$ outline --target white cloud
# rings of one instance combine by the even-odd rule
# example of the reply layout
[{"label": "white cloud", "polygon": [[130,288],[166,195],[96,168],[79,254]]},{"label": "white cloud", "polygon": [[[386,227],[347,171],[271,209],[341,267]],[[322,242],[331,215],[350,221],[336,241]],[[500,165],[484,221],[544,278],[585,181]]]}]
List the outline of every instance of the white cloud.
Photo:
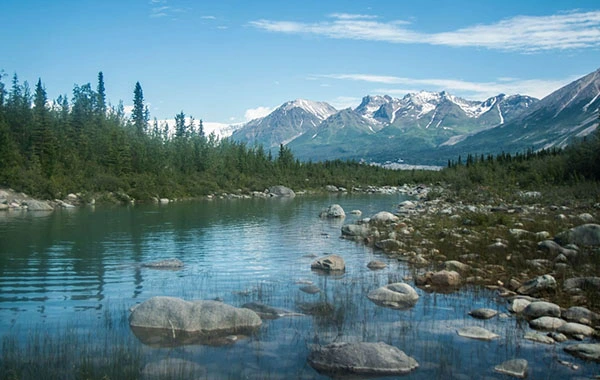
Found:
[{"label": "white cloud", "polygon": [[[475,100],[482,100],[500,93],[510,94],[521,94],[541,98],[580,77],[576,75],[561,79],[549,80],[534,79],[528,80],[520,80],[516,78],[500,78],[496,81],[484,82],[476,82],[452,79],[432,78],[419,79],[402,77],[365,74],[331,74],[319,76],[325,78],[343,80],[361,81],[378,84],[408,86],[422,90],[435,91],[446,90],[453,94]],[[417,91],[391,87],[389,88],[379,88],[372,91],[376,93],[395,95],[400,95]]]},{"label": "white cloud", "polygon": [[310,23],[268,20],[264,19],[250,22],[251,26],[271,32],[294,34],[313,34],[338,39],[348,39],[409,44],[424,44],[460,47],[477,47],[507,51],[528,52],[591,48],[600,47],[600,11],[583,12],[573,11],[571,12],[545,16],[517,16],[490,24],[475,25],[452,31],[437,33],[424,33],[411,29],[407,21],[397,21],[383,22],[375,20],[375,16],[343,14],[332,14],[334,20]]},{"label": "white cloud", "polygon": [[362,98],[357,97],[343,96],[339,96],[327,102],[330,104],[335,108],[339,110],[345,109],[348,108],[354,108],[358,106],[361,102]]},{"label": "white cloud", "polygon": [[261,106],[258,106],[260,107],[245,110],[245,116],[244,114],[246,121],[248,121],[252,120],[266,116],[273,111],[273,108]]}]

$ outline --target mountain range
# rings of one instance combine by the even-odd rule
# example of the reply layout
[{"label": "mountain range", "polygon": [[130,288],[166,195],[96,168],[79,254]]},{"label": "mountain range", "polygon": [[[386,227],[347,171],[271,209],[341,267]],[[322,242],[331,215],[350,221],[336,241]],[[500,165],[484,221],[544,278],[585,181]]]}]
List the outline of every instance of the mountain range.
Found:
[{"label": "mountain range", "polygon": [[600,106],[600,69],[571,83],[540,100],[526,95],[498,95],[482,101],[473,101],[454,96],[445,91],[410,93],[399,99],[385,95],[365,96],[357,107],[338,110],[326,103],[300,99],[287,102],[265,117],[253,120],[243,125],[232,134],[232,139],[252,145],[262,144],[266,148],[274,150],[281,144],[287,145],[300,160],[353,159],[382,163],[388,161],[415,164],[445,164],[448,159],[456,159],[459,155],[509,153],[553,147],[564,147],[572,141],[592,133],[598,125],[598,110]]}]

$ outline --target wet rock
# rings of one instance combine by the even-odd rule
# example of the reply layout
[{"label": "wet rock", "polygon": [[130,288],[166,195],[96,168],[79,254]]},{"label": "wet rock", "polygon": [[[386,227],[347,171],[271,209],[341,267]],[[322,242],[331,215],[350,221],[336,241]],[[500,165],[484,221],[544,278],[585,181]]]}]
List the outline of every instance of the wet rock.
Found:
[{"label": "wet rock", "polygon": [[550,331],[554,331],[558,329],[558,328],[567,322],[559,318],[545,316],[534,319],[529,322],[530,327],[537,330]]},{"label": "wet rock", "polygon": [[380,224],[387,223],[391,223],[398,222],[399,218],[395,215],[389,212],[384,211],[380,211],[382,212],[377,213],[370,218],[370,223]]},{"label": "wet rock", "polygon": [[557,235],[555,239],[559,244],[564,245],[571,243],[583,246],[596,246],[600,245],[600,225],[589,223],[572,228]]},{"label": "wet rock", "polygon": [[335,310],[334,306],[328,302],[322,301],[317,302],[304,302],[297,305],[299,310],[306,314],[314,316],[325,317],[330,317],[334,314]]},{"label": "wet rock", "polygon": [[491,340],[495,339],[499,337],[499,335],[495,334],[484,328],[476,326],[468,326],[470,327],[465,327],[457,330],[457,334],[460,336],[473,339],[486,340]]},{"label": "wet rock", "polygon": [[338,375],[349,374],[368,376],[389,376],[405,374],[415,369],[419,366],[416,360],[395,347],[380,342],[378,343],[333,343],[326,346],[318,346],[313,348],[308,357],[308,363],[319,372]]},{"label": "wet rock", "polygon": [[261,319],[276,319],[281,317],[296,316],[301,316],[304,314],[294,312],[289,310],[274,307],[258,302],[245,303],[247,304],[242,305],[242,308],[248,309],[253,311],[260,316]]},{"label": "wet rock", "polygon": [[449,260],[444,263],[444,266],[445,270],[451,271],[455,271],[461,273],[467,273],[471,270],[471,266],[455,260]]},{"label": "wet rock", "polygon": [[22,202],[27,205],[27,209],[30,211],[51,211],[54,209],[53,208],[48,202],[30,199],[25,202]]},{"label": "wet rock", "polygon": [[526,318],[530,320],[536,318],[545,316],[554,317],[561,317],[561,312],[560,307],[556,304],[544,301],[536,301],[531,303],[525,307],[521,314]]},{"label": "wet rock", "polygon": [[567,322],[557,329],[557,332],[564,334],[567,336],[582,336],[587,337],[593,335],[594,329],[586,325],[581,324],[573,322]]},{"label": "wet rock", "polygon": [[359,216],[362,215],[362,211],[358,210],[352,210],[351,212],[350,210],[350,214]]},{"label": "wet rock", "polygon": [[322,218],[345,218],[346,215],[342,207],[338,204],[332,204],[325,210],[321,211],[320,216]]},{"label": "wet rock", "polygon": [[348,224],[341,227],[342,236],[347,237],[367,238],[370,234],[370,227],[366,224]]},{"label": "wet rock", "polygon": [[156,296],[149,299],[135,307],[129,317],[129,323],[135,334],[143,341],[150,342],[156,337],[157,344],[163,343],[165,338],[172,336],[173,341],[168,344],[177,344],[176,340],[181,336],[184,344],[188,342],[190,337],[197,336],[199,339],[227,335],[240,332],[250,332],[262,325],[261,318],[252,310],[234,307],[217,301],[187,301],[173,297]]},{"label": "wet rock", "polygon": [[311,269],[324,271],[327,272],[341,272],[345,271],[345,263],[343,258],[338,255],[332,254],[318,259],[314,261],[311,265]]},{"label": "wet rock", "polygon": [[569,339],[564,334],[556,332],[549,332],[548,335],[550,337],[555,341],[560,343],[563,342],[567,341]]},{"label": "wet rock", "polygon": [[305,293],[310,294],[316,294],[321,292],[320,288],[314,285],[306,285],[301,287],[300,286],[300,290]]},{"label": "wet rock", "polygon": [[486,308],[478,308],[480,309],[476,309],[469,312],[469,315],[473,317],[473,318],[482,319],[489,319],[497,315],[498,311],[492,309]]},{"label": "wet rock", "polygon": [[508,310],[514,313],[519,314],[531,303],[531,301],[526,299],[520,298],[515,298],[509,303]]},{"label": "wet rock", "polygon": [[455,271],[441,270],[443,271],[434,272],[431,277],[431,285],[435,287],[455,287],[459,286],[461,282],[461,278],[459,273]]},{"label": "wet rock", "polygon": [[172,258],[168,259],[152,262],[142,264],[142,267],[150,268],[155,269],[180,269],[184,267],[184,263],[180,260],[176,258]]},{"label": "wet rock", "polygon": [[370,292],[367,297],[373,302],[378,305],[391,308],[402,309],[406,309],[414,306],[418,302],[419,297],[415,290],[409,285],[405,283],[394,283],[381,287]]},{"label": "wet rock", "polygon": [[600,315],[584,307],[578,306],[573,306],[568,309],[562,313],[562,318],[570,322],[574,322],[587,325],[592,325],[600,321]]},{"label": "wet rock", "polygon": [[405,244],[397,240],[393,239],[385,239],[375,243],[375,246],[387,252],[396,252],[404,248]]},{"label": "wet rock", "polygon": [[527,360],[523,359],[512,359],[495,366],[494,369],[496,372],[500,373],[514,377],[521,378],[526,378],[527,376],[528,364]]},{"label": "wet rock", "polygon": [[529,332],[524,335],[524,339],[540,343],[549,344],[555,344],[555,340],[549,336],[548,335],[544,335],[536,332]]},{"label": "wet rock", "polygon": [[600,361],[600,344],[586,344],[580,343],[582,344],[578,344],[570,345],[563,348],[568,353],[574,356],[587,360]]},{"label": "wet rock", "polygon": [[368,268],[372,270],[384,269],[385,268],[388,266],[387,264],[381,261],[375,260],[371,261],[367,264],[367,266]]},{"label": "wet rock", "polygon": [[528,295],[535,295],[547,293],[553,293],[556,289],[557,284],[553,276],[546,274],[532,279],[526,282],[520,287],[517,290],[518,293]]},{"label": "wet rock", "polygon": [[296,194],[293,190],[287,187],[280,185],[276,185],[278,186],[273,186],[268,189],[268,194],[273,197],[279,197],[294,198]]}]

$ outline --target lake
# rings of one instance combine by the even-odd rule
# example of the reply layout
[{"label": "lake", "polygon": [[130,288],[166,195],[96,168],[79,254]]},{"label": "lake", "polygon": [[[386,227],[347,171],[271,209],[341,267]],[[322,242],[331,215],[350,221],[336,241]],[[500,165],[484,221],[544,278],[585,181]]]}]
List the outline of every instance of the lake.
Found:
[{"label": "lake", "polygon": [[[296,379],[328,378],[312,369],[306,361],[311,345],[335,342],[383,342],[396,346],[419,362],[420,367],[404,377],[413,379],[450,378],[505,378],[493,370],[494,366],[509,359],[523,358],[529,361],[529,378],[542,379],[585,377],[600,374],[600,365],[583,361],[564,353],[560,344],[547,345],[522,339],[530,327],[507,312],[506,302],[493,291],[469,286],[451,294],[429,293],[415,287],[421,299],[412,309],[400,311],[377,306],[365,297],[369,291],[392,282],[410,281],[413,271],[409,266],[365,245],[339,238],[341,225],[361,218],[349,212],[358,208],[366,217],[380,211],[394,211],[404,195],[363,195],[299,196],[293,199],[245,199],[177,202],[164,205],[140,205],[125,207],[92,207],[46,213],[28,212],[0,212],[0,334],[3,338],[3,357],[34,354],[39,343],[43,355],[75,347],[78,351],[59,356],[57,367],[72,367],[80,355],[100,361],[122,360],[118,350],[136,353],[129,372],[151,377],[168,357],[170,364],[185,363],[185,370],[177,375],[216,379]],[[221,345],[174,345],[143,344],[128,327],[129,308],[159,294],[187,299],[218,299],[235,307],[253,301],[298,312],[326,303],[332,307],[324,314],[287,317],[265,321],[256,334]],[[310,266],[315,257],[330,253],[340,254],[347,262],[344,275],[327,276],[311,271]],[[494,342],[471,340],[456,335],[456,328],[479,325],[500,335]],[[160,270],[143,267],[143,263],[177,257],[186,265],[180,270]],[[321,210],[333,203],[341,204],[348,215],[344,221],[317,218]],[[505,315],[484,321],[471,318],[467,312],[480,306],[494,309]],[[367,263],[375,259],[388,263],[387,269],[373,271],[367,268]],[[299,289],[310,282],[322,291],[314,295]],[[77,377],[67,371],[57,377]]]}]

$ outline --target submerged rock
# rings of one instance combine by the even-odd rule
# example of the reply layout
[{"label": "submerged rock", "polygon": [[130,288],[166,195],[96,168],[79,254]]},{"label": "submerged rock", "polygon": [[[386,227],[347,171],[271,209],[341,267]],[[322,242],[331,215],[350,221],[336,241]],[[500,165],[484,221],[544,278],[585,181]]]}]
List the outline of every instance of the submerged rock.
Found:
[{"label": "submerged rock", "polygon": [[587,344],[581,343],[583,344],[578,344],[570,345],[563,348],[568,353],[572,355],[583,359],[588,360],[600,361],[600,344]]},{"label": "submerged rock", "polygon": [[206,377],[206,368],[196,363],[178,358],[165,358],[167,359],[162,359],[156,362],[151,362],[145,365],[142,370],[141,373],[144,379],[161,379],[178,377],[179,378],[195,378],[197,379]]},{"label": "submerged rock", "polygon": [[135,334],[144,342],[160,344],[187,344],[196,338],[200,341],[218,336],[222,336],[234,333],[245,333],[253,331],[261,325],[261,318],[252,310],[234,307],[217,301],[187,301],[173,297],[157,296],[149,299],[134,308],[129,318],[129,323]]},{"label": "submerged rock", "polygon": [[469,312],[469,315],[475,318],[480,319],[489,319],[497,315],[498,311],[492,309],[486,308],[478,308],[480,309],[476,309]]},{"label": "submerged rock", "polygon": [[310,294],[316,294],[321,292],[321,289],[315,285],[311,284],[309,285],[307,285],[300,287],[300,290],[305,293]]},{"label": "submerged rock", "polygon": [[320,346],[313,348],[308,358],[308,363],[319,372],[338,375],[349,374],[368,376],[389,376],[405,374],[411,372],[419,366],[416,360],[397,348],[386,344],[382,342],[376,343],[364,343],[333,343],[326,346]]},{"label": "submerged rock", "polygon": [[415,290],[409,285],[405,283],[392,283],[371,291],[367,296],[371,301],[381,306],[399,309],[406,309],[414,306],[418,302],[419,297]]},{"label": "submerged rock", "polygon": [[184,263],[180,260],[176,258],[170,258],[172,259],[168,259],[152,262],[142,264],[142,267],[157,269],[180,269],[184,267]]},{"label": "submerged rock", "polygon": [[514,360],[509,360],[495,366],[494,369],[496,372],[515,377],[519,378],[523,378],[527,377],[528,364],[527,360],[523,359],[512,359]]},{"label": "submerged rock", "polygon": [[468,326],[470,327],[465,327],[457,330],[457,334],[460,336],[473,339],[486,340],[491,340],[495,339],[499,337],[499,335],[495,334],[484,328],[476,326]]},{"label": "submerged rock", "polygon": [[276,319],[281,317],[292,316],[301,316],[304,314],[294,312],[289,310],[277,308],[258,302],[245,303],[247,304],[242,305],[242,308],[249,309],[253,311],[260,316],[261,319]]},{"label": "submerged rock", "polygon": [[338,255],[332,254],[318,259],[314,261],[311,265],[311,269],[319,270],[327,272],[341,272],[345,271],[345,263],[342,257]]}]

